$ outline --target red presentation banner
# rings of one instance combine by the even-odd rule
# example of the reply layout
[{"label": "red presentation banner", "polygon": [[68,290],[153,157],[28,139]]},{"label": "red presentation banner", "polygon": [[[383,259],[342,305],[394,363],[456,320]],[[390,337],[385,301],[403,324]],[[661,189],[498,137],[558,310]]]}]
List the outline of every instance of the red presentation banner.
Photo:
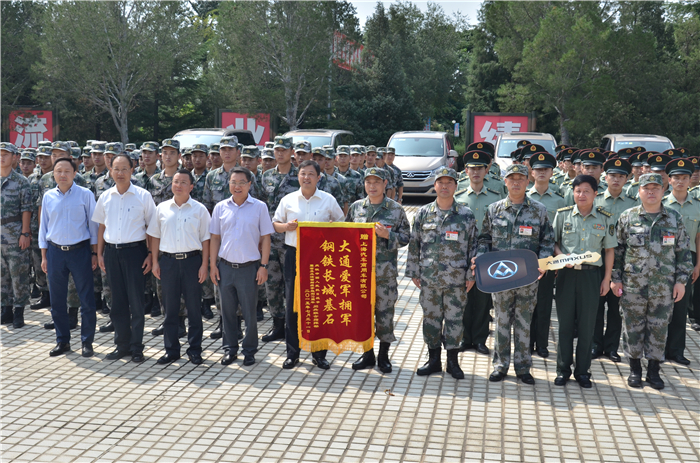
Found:
[{"label": "red presentation banner", "polygon": [[364,352],[372,348],[374,344],[375,272],[376,241],[373,223],[336,223],[300,222],[297,231],[297,274],[295,284],[295,301],[294,310],[299,314],[298,331],[300,348],[309,351],[330,350],[338,354],[344,351]]}]

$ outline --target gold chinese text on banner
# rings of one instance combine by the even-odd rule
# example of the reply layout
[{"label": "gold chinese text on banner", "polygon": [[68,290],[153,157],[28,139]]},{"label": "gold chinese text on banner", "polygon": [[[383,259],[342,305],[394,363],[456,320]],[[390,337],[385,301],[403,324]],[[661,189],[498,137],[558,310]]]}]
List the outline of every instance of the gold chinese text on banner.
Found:
[{"label": "gold chinese text on banner", "polygon": [[364,352],[372,348],[374,343],[375,271],[376,241],[373,223],[344,223],[300,222],[297,231],[297,252],[294,309],[298,314],[298,327],[299,345],[301,349],[313,352],[326,349],[338,354],[344,351]]}]

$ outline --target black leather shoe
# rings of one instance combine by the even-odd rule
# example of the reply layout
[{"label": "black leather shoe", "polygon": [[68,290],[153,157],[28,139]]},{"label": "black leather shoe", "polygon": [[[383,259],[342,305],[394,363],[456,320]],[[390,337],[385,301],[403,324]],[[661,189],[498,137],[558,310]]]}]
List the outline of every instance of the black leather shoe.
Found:
[{"label": "black leather shoe", "polygon": [[489,381],[494,382],[499,382],[503,380],[506,376],[506,373],[505,373],[498,371],[493,371],[489,377]]},{"label": "black leather shoe", "polygon": [[132,362],[137,363],[142,363],[145,359],[145,358],[142,352],[132,353]]},{"label": "black leather shoe", "polygon": [[461,352],[465,352],[471,349],[474,349],[475,347],[476,346],[472,343],[462,343],[460,346],[459,351]]},{"label": "black leather shoe", "polygon": [[211,307],[214,303],[214,301],[210,299],[206,299],[202,301],[201,309],[201,313],[202,317],[208,320],[214,319],[214,315],[211,309]]},{"label": "black leather shoe", "polygon": [[329,370],[330,368],[330,363],[324,358],[313,358],[312,361],[313,364],[318,367],[325,370]]},{"label": "black leather shoe", "polygon": [[518,379],[519,379],[525,384],[531,385],[535,384],[535,380],[533,376],[529,373],[525,373],[525,374],[516,375]]},{"label": "black leather shoe", "polygon": [[548,358],[550,354],[547,348],[545,347],[538,347],[536,350],[537,355],[541,357],[542,358]]},{"label": "black leather shoe", "polygon": [[695,330],[696,331],[700,331],[700,323],[695,322],[691,324],[691,329]]},{"label": "black leather shoe", "polygon": [[254,364],[255,364],[255,359],[253,355],[245,355],[243,363],[244,366],[250,366]]},{"label": "black leather shoe", "polygon": [[112,322],[111,321],[106,325],[100,326],[99,328],[99,332],[103,333],[108,332],[114,332],[114,327]]},{"label": "black leather shoe", "polygon": [[597,359],[601,357],[603,355],[602,351],[593,348],[591,352],[592,356],[591,358],[593,359]]},{"label": "black leather shoe", "polygon": [[580,375],[576,380],[582,388],[591,388],[592,386],[592,381],[591,383],[590,375]]},{"label": "black leather shoe", "polygon": [[58,356],[71,351],[70,344],[68,343],[57,343],[56,347],[50,351],[49,355],[53,357]]},{"label": "black leather shoe", "polygon": [[567,376],[562,376],[560,375],[555,378],[554,383],[557,386],[565,386],[567,383],[569,379],[569,377]]},{"label": "black leather shoe", "polygon": [[283,365],[283,369],[291,369],[295,367],[299,362],[299,358],[288,358],[284,361]]},{"label": "black leather shoe", "polygon": [[195,365],[199,365],[203,363],[203,360],[200,354],[188,354],[189,361],[193,364]]},{"label": "black leather shoe", "polygon": [[164,334],[164,325],[161,323],[158,327],[152,330],[151,333],[154,336],[160,336]]},{"label": "black leather shoe", "polygon": [[181,358],[180,355],[177,355],[165,354],[156,361],[157,364],[162,365],[168,364],[173,362]]},{"label": "black leather shoe", "polygon": [[682,355],[676,355],[678,356],[668,357],[668,360],[672,361],[679,364],[687,366],[688,365],[690,365],[691,361]]},{"label": "black leather shoe", "polygon": [[93,356],[94,355],[94,351],[91,343],[86,342],[82,342],[82,357],[84,357],[88,358]]},{"label": "black leather shoe", "polygon": [[55,329],[55,324],[52,322],[47,322],[43,324],[44,329],[51,330]]},{"label": "black leather shoe", "polygon": [[216,329],[210,333],[210,338],[213,339],[218,339],[222,338],[223,334],[222,333],[222,321],[220,316],[218,324]]},{"label": "black leather shoe", "polygon": [[221,364],[224,365],[229,365],[234,362],[237,358],[237,355],[234,353],[229,351],[225,353],[221,360]]},{"label": "black leather shoe", "polygon": [[152,305],[150,316],[153,318],[160,316],[161,316],[162,312],[159,301],[155,301],[153,307]]},{"label": "black leather shoe", "polygon": [[621,360],[621,358],[618,353],[613,351],[614,352],[604,353],[604,354],[608,359],[614,362],[620,362]]},{"label": "black leather shoe", "polygon": [[263,306],[258,306],[256,310],[256,315],[257,321],[263,321],[264,319]]},{"label": "black leather shoe", "polygon": [[476,347],[476,352],[485,355],[489,355],[490,353],[490,351],[488,347],[483,343],[479,343]]},{"label": "black leather shoe", "polygon": [[107,360],[116,360],[124,358],[129,356],[132,354],[128,351],[120,351],[117,349],[110,353],[105,356],[106,361]]}]

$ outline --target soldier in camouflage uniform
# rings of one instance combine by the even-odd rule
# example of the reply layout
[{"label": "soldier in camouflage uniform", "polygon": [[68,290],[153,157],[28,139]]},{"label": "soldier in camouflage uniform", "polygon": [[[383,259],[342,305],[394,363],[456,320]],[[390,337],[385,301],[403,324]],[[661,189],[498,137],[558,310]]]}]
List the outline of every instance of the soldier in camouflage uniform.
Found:
[{"label": "soldier in camouflage uniform", "polygon": [[[479,242],[479,255],[492,251],[500,251],[514,249],[528,249],[536,253],[539,258],[545,258],[552,255],[554,250],[553,231],[545,206],[526,197],[526,189],[528,182],[528,166],[516,164],[508,167],[505,176],[505,182],[509,192],[508,197],[489,206],[484,217]],[[500,381],[504,379],[510,366],[511,348],[511,327],[513,328],[514,346],[514,365],[517,377],[526,384],[534,384],[534,379],[530,373],[532,362],[529,349],[531,316],[536,302],[538,282],[524,287],[492,294],[495,313],[494,372],[489,376],[490,381]]]},{"label": "soldier in camouflage uniform", "polygon": [[203,202],[204,185],[206,181],[206,177],[209,171],[206,167],[206,163],[208,154],[208,148],[206,144],[195,144],[192,148],[192,159],[194,168],[191,172],[195,180],[194,186],[190,196],[198,202]]},{"label": "soldier in camouflage uniform", "polygon": [[395,197],[396,184],[395,173],[392,169],[387,167],[385,162],[386,148],[382,147],[377,149],[376,166],[383,169],[387,172],[387,196],[391,198]]},{"label": "soldier in camouflage uniform", "polygon": [[33,172],[36,166],[35,156],[37,151],[33,149],[27,149],[21,152],[19,163],[20,173],[27,179]]},{"label": "soldier in camouflage uniform", "polygon": [[277,165],[274,155],[274,150],[269,148],[264,148],[261,153],[261,180],[262,178],[262,174],[268,170],[272,169]]},{"label": "soldier in camouflage uniform", "polygon": [[21,174],[14,171],[12,165],[17,149],[14,144],[4,142],[0,144],[1,200],[0,212],[2,217],[0,258],[1,262],[1,298],[0,323],[5,324],[12,323],[15,328],[21,328],[24,324],[24,308],[29,302],[30,290],[28,285],[30,254],[29,248],[31,244],[30,225],[32,210],[31,197],[31,191],[28,180]]},{"label": "soldier in camouflage uniform", "polygon": [[356,201],[365,197],[363,174],[351,168],[350,163],[351,158],[360,154],[359,147],[355,149],[342,145],[337,148],[337,155],[338,165],[336,168],[336,172],[343,176],[346,180],[345,187],[345,195],[349,207]]},{"label": "soldier in camouflage uniform", "polygon": [[463,379],[464,375],[459,365],[458,354],[463,334],[463,313],[467,300],[467,293],[474,284],[474,277],[469,262],[476,255],[477,229],[474,215],[467,206],[457,203],[454,199],[458,176],[453,169],[442,167],[434,171],[437,200],[419,209],[414,218],[409,246],[405,276],[411,278],[420,291],[420,303],[423,309],[423,336],[429,350],[429,361],[416,372],[420,376],[442,371],[441,354],[441,336],[444,321],[444,341],[447,352],[447,371],[456,379]]},{"label": "soldier in camouflage uniform", "polygon": [[627,384],[632,387],[641,387],[641,358],[645,356],[648,360],[646,381],[655,389],[662,389],[665,385],[659,374],[660,362],[664,361],[664,355],[668,326],[673,310],[673,304],[683,298],[686,284],[693,270],[690,254],[688,237],[681,214],[662,205],[663,191],[663,180],[661,175],[653,173],[641,175],[639,193],[641,204],[623,212],[618,220],[617,229],[618,246],[615,251],[615,259],[612,276],[612,290],[621,297],[621,306],[623,322],[623,343],[625,352],[630,361],[630,374]]},{"label": "soldier in camouflage uniform", "polygon": [[[284,234],[278,233],[273,233],[266,286],[268,306],[273,319],[273,327],[260,339],[264,342],[269,342],[285,338],[285,298],[284,269],[283,265],[285,257]],[[278,166],[263,173],[261,181],[267,200],[267,205],[272,219],[282,198],[288,194],[299,190],[298,168],[291,164],[291,156],[293,152],[293,141],[291,137],[277,136],[275,140],[274,151]]]},{"label": "soldier in camouflage uniform", "polygon": [[31,226],[32,242],[31,247],[32,263],[35,278],[34,282],[41,295],[39,300],[30,306],[31,310],[36,310],[50,307],[50,297],[47,279],[46,275],[41,268],[41,251],[38,244],[39,222],[39,214],[40,203],[38,202],[41,195],[41,178],[46,174],[52,171],[53,167],[51,159],[51,152],[50,147],[42,146],[37,149],[37,158],[39,170],[33,173],[28,179],[30,185],[32,201],[32,211]]},{"label": "soldier in camouflage uniform", "polygon": [[321,168],[321,174],[318,181],[317,188],[334,196],[340,207],[343,208],[345,203],[345,196],[340,181],[334,177],[327,174],[325,170],[327,164],[333,165],[333,161],[335,157],[335,150],[332,148],[317,148],[312,149],[313,160],[317,162]]},{"label": "soldier in camouflage uniform", "polygon": [[396,190],[395,198],[397,202],[402,203],[403,191],[404,184],[401,169],[394,164],[395,156],[395,147],[387,147],[386,150],[385,160],[386,168],[393,170],[395,182]]},{"label": "soldier in camouflage uniform", "polygon": [[[366,149],[363,152],[363,147],[360,145],[351,145],[350,148],[351,157],[350,158],[350,168],[356,171],[362,175],[364,171],[364,160]],[[361,196],[364,197],[364,194]]]},{"label": "soldier in camouflage uniform", "polygon": [[148,141],[141,144],[141,157],[144,165],[143,169],[133,175],[133,176],[137,181],[136,185],[142,188],[147,189],[148,182],[151,177],[161,172],[161,170],[157,165],[159,146],[158,142]]},{"label": "soldier in camouflage uniform", "polygon": [[395,341],[393,320],[394,316],[394,308],[398,295],[397,279],[398,275],[397,261],[398,249],[408,244],[411,230],[407,217],[401,205],[385,196],[386,179],[384,170],[375,167],[365,171],[364,183],[369,197],[357,201],[351,205],[346,218],[346,222],[368,223],[375,222],[376,244],[376,268],[375,272],[376,288],[375,317],[375,333],[380,342],[379,353],[376,359],[373,348],[364,353],[360,359],[353,363],[352,368],[357,370],[374,367],[377,362],[382,373],[389,373],[393,370],[388,355],[391,342]]}]

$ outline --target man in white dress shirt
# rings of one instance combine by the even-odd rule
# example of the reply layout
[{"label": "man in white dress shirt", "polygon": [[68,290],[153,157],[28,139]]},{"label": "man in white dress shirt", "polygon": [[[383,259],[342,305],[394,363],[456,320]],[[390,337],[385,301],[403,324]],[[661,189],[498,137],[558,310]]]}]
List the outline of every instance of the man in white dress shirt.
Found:
[{"label": "man in white dress shirt", "polygon": [[150,251],[154,257],[152,269],[153,275],[161,281],[162,294],[165,311],[164,332],[165,355],[156,362],[161,365],[170,363],[180,358],[180,345],[178,337],[179,323],[180,297],[184,298],[189,323],[187,356],[194,365],[202,364],[201,349],[203,327],[200,315],[202,284],[207,279],[208,269],[210,236],[209,231],[210,216],[205,206],[191,198],[190,194],[194,186],[194,178],[188,170],[180,169],[173,176],[171,186],[174,197],[159,204],[147,232],[150,237]]},{"label": "man in white dress shirt", "polygon": [[[286,331],[287,357],[282,368],[289,369],[293,368],[298,364],[300,352],[297,327],[299,315],[294,312],[294,289],[296,273],[296,257],[297,239],[296,230],[299,222],[307,221],[316,222],[334,222],[344,220],[344,213],[337,201],[333,196],[316,188],[319,180],[321,171],[320,166],[314,161],[308,160],[300,163],[298,177],[300,184],[300,189],[282,198],[273,218],[273,225],[277,233],[285,233],[285,254],[284,277],[286,289]],[[329,369],[330,365],[326,358],[326,350],[312,353],[313,363],[320,368]]]},{"label": "man in white dress shirt", "polygon": [[145,276],[151,271],[152,263],[151,251],[148,250],[146,230],[155,213],[155,204],[148,191],[132,184],[130,180],[134,169],[134,162],[127,154],[118,154],[112,159],[111,170],[115,184],[99,197],[92,220],[99,224],[97,253],[99,267],[106,272],[112,292],[112,308],[110,315],[115,331],[115,339],[116,349],[105,357],[109,361],[131,356],[133,361],[138,363],[143,361],[143,344],[145,293]]}]

